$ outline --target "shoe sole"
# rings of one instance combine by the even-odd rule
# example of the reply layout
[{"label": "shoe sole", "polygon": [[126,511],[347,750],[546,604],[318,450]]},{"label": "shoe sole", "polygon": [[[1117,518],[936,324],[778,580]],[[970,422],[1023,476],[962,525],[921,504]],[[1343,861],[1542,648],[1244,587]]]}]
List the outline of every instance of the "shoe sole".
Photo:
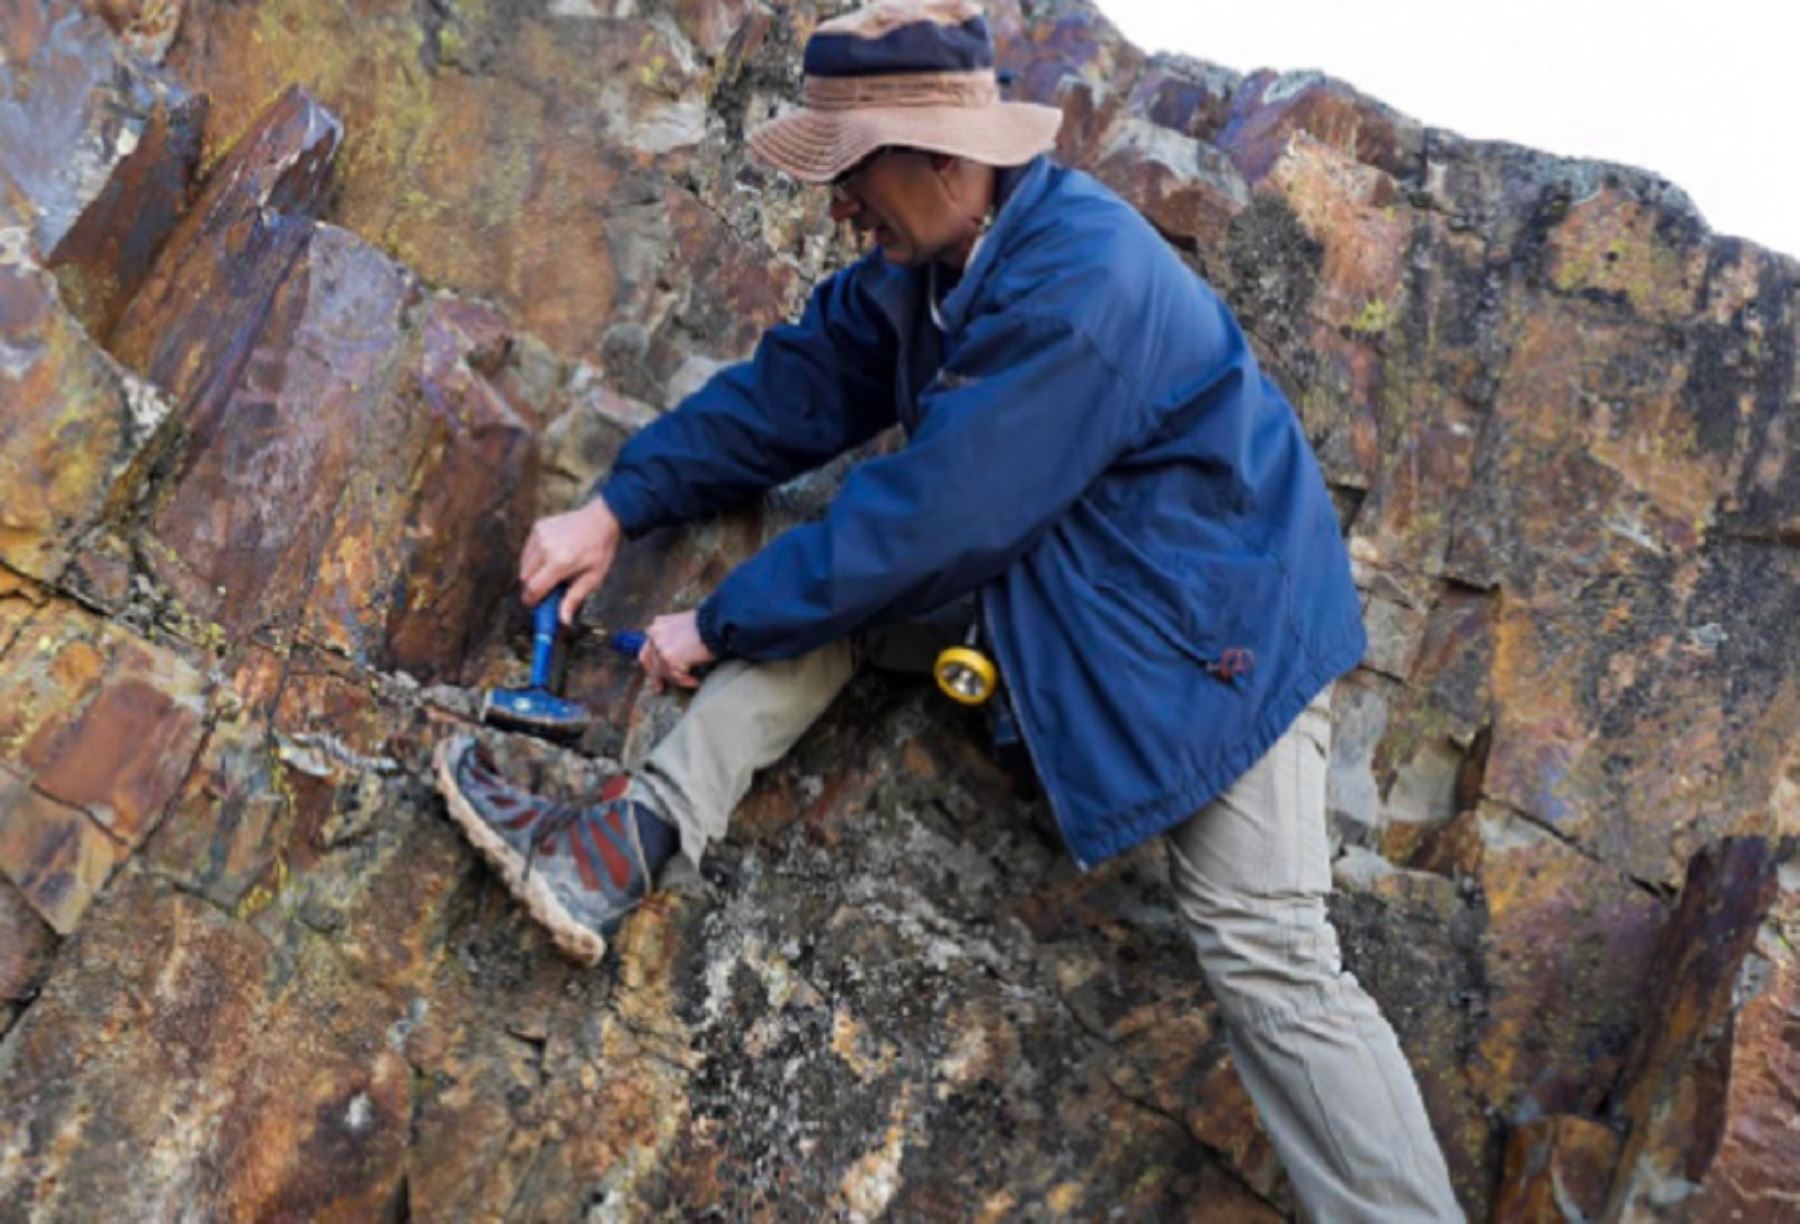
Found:
[{"label": "shoe sole", "polygon": [[455,780],[455,770],[450,751],[453,741],[445,740],[433,751],[437,788],[446,801],[447,810],[466,838],[496,871],[512,895],[525,906],[531,917],[548,931],[556,947],[567,956],[591,968],[601,960],[607,947],[606,939],[576,920],[550,889],[540,874],[530,873],[523,858],[496,835],[463,795]]}]

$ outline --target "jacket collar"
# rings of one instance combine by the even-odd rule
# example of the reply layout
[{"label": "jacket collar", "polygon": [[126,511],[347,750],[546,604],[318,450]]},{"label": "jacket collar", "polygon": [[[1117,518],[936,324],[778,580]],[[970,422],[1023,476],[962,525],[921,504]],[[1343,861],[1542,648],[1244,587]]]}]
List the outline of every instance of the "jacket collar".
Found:
[{"label": "jacket collar", "polygon": [[995,219],[978,245],[960,280],[940,305],[938,313],[947,336],[960,330],[971,307],[979,295],[982,283],[996,266],[1002,253],[1047,189],[1050,163],[1046,156],[1040,155],[1022,167],[1002,170],[998,190],[1003,200]]},{"label": "jacket collar", "polygon": [[[1001,169],[997,189],[1002,201],[998,213],[977,247],[959,282],[938,306],[937,315],[947,336],[959,331],[979,291],[980,284],[997,264],[1001,252],[1048,189],[1050,164],[1048,158],[1042,154],[1022,166]],[[868,290],[897,333],[903,334],[929,292],[926,270],[898,267],[886,263],[878,250],[869,251],[862,260],[875,270]]]}]

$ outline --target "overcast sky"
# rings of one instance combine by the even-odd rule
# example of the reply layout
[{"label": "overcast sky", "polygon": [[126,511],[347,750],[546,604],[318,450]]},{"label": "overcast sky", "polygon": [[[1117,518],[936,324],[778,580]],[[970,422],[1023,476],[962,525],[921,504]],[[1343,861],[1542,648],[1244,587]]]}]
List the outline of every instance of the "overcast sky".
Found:
[{"label": "overcast sky", "polygon": [[1553,152],[1641,166],[1673,181],[1688,193],[1716,232],[1738,235],[1800,257],[1800,3],[1795,0],[1636,0],[1381,0],[1367,5],[1338,0],[1096,0],[1129,40],[1147,49],[1177,50],[1237,70],[1319,68],[1425,123],[1475,138],[1503,139]]}]

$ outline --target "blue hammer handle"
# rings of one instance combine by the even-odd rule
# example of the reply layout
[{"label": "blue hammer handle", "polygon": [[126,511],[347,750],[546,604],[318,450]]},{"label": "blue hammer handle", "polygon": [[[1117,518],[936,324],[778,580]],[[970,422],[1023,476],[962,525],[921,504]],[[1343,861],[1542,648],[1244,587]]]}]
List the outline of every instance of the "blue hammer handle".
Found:
[{"label": "blue hammer handle", "polygon": [[[547,688],[551,675],[551,662],[559,627],[559,609],[568,589],[566,584],[556,588],[534,608],[533,617],[534,638],[531,683],[532,688]],[[641,631],[624,631],[613,634],[608,640],[610,647],[624,658],[636,659],[646,639]]]},{"label": "blue hammer handle", "polygon": [[559,626],[559,609],[568,589],[566,584],[556,588],[534,608],[533,617],[534,638],[532,667],[530,684],[533,689],[548,689],[551,673],[551,664]]}]

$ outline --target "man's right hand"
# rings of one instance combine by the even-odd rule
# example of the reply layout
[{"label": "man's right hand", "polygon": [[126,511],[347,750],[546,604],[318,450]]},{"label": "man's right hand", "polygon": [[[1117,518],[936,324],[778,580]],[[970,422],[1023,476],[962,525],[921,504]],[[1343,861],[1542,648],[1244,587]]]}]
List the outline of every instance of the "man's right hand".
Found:
[{"label": "man's right hand", "polygon": [[532,527],[522,553],[519,573],[526,605],[534,607],[565,580],[570,586],[559,610],[559,620],[569,626],[585,598],[601,586],[611,566],[622,535],[620,525],[603,498],[597,497],[577,510],[540,519]]}]

